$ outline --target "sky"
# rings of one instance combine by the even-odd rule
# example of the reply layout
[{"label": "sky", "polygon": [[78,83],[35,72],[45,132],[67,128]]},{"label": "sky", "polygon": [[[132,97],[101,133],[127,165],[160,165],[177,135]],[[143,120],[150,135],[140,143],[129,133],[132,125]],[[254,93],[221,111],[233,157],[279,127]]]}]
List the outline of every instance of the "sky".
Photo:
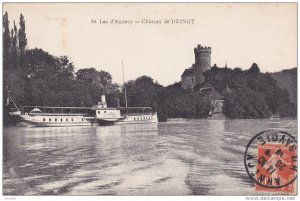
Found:
[{"label": "sky", "polygon": [[[199,44],[212,47],[211,64],[223,67],[226,63],[229,68],[239,67],[247,70],[255,61],[263,72],[275,72],[295,67],[297,66],[297,3],[291,3],[109,3],[4,3],[3,12],[7,11],[11,26],[14,19],[18,27],[20,13],[24,14],[28,44],[28,48],[40,48],[56,56],[68,56],[75,65],[75,70],[91,67],[109,72],[113,78],[113,82],[122,83],[122,59],[124,64],[125,82],[143,75],[149,76],[164,86],[178,82],[185,68],[191,67],[194,62],[194,48]],[[188,22],[195,22],[188,24],[180,24],[170,23],[172,19],[184,20]],[[126,22],[133,20],[133,24],[116,24],[115,20]],[[142,23],[146,21],[160,21],[161,24]]]}]

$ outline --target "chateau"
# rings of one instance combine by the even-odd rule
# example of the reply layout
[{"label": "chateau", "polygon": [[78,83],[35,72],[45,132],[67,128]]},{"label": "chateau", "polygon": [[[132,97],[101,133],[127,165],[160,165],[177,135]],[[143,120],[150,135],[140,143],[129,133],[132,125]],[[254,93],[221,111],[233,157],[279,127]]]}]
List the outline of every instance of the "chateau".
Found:
[{"label": "chateau", "polygon": [[[211,68],[211,47],[204,47],[199,44],[194,50],[195,58],[195,63],[190,68],[186,69],[181,76],[181,87],[186,90],[191,89],[196,93],[202,98],[209,100],[211,108],[210,115],[211,116],[221,115],[223,111],[223,106],[224,98],[209,82],[205,81],[203,73]],[[228,87],[227,85],[227,90],[231,90]]]},{"label": "chateau", "polygon": [[184,71],[181,77],[181,85],[183,89],[194,89],[194,87],[198,84],[202,84],[204,81],[204,77],[202,73],[211,68],[211,47],[204,47],[199,44],[194,50],[195,56],[195,64],[194,64],[189,68]]},{"label": "chateau", "polygon": [[184,89],[194,89],[194,87],[198,84],[199,84],[203,83],[204,79],[203,73],[211,67],[210,63],[211,47],[204,47],[200,45],[199,45],[194,49],[195,57],[195,64],[191,67],[185,70],[181,76],[181,87]]}]

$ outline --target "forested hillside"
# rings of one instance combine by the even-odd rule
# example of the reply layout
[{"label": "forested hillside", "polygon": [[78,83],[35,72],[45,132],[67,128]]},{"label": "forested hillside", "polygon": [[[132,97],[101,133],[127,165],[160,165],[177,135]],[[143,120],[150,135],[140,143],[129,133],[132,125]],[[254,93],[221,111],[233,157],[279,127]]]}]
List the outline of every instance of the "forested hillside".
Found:
[{"label": "forested hillside", "polygon": [[296,104],[297,102],[297,69],[296,67],[291,69],[281,71],[279,72],[271,73],[271,75],[277,82],[279,87],[283,89],[287,89],[290,95],[290,100],[294,103]]}]

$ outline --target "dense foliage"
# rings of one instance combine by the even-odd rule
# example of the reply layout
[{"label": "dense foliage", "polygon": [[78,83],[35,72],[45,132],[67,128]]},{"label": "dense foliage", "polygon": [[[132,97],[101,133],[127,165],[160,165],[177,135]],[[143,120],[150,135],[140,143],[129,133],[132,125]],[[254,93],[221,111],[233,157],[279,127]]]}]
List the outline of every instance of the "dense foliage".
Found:
[{"label": "dense foliage", "polygon": [[249,70],[243,71],[238,68],[234,69],[213,67],[208,71],[205,72],[205,79],[212,84],[215,89],[221,92],[224,92],[225,87],[229,87],[231,92],[229,93],[223,93],[224,99],[224,113],[226,117],[231,118],[266,118],[272,115],[278,115],[281,117],[295,117],[297,114],[296,105],[290,101],[288,91],[284,89],[279,88],[275,79],[268,73],[260,73],[259,67],[254,63]]},{"label": "dense foliage", "polygon": [[167,112],[167,117],[170,118],[205,118],[207,117],[210,110],[210,106],[208,101],[209,100],[204,97],[199,96],[199,94],[191,90],[183,90],[180,82],[178,82],[165,88],[163,95],[164,95],[164,104],[162,105],[163,111]]},{"label": "dense foliage", "polygon": [[[6,12],[3,17],[3,97],[6,101],[8,92],[11,94],[18,106],[23,105],[62,106],[92,106],[98,102],[102,93],[106,95],[109,106],[125,105],[124,96],[124,86],[120,91],[120,86],[112,82],[112,78],[109,72],[102,71],[98,71],[94,68],[82,68],[75,73],[73,64],[67,56],[56,57],[40,49],[28,49],[24,16],[20,14],[19,30],[14,22],[11,30],[9,30],[9,24],[8,15]],[[224,113],[227,118],[267,118],[274,114],[278,114],[282,117],[294,117],[297,115],[296,110],[296,105],[289,100],[289,93],[285,90],[279,88],[276,81],[267,73],[261,73],[257,65],[253,64],[249,70],[243,71],[238,68],[234,69],[213,67],[209,70],[205,72],[205,78],[224,98]],[[141,76],[135,80],[131,80],[125,83],[128,100],[128,106],[145,106],[152,107],[153,111],[158,113],[159,120],[164,121],[168,118],[207,118],[211,107],[208,97],[203,97],[191,90],[183,90],[180,83],[175,83],[172,85],[165,87],[154,81],[151,77],[145,76]],[[3,102],[4,116],[4,124],[9,123],[10,119],[8,115],[8,108],[13,106],[5,101]],[[225,88],[231,90],[225,93]]]},{"label": "dense foliage", "polygon": [[282,70],[283,71],[272,73],[270,73],[273,78],[277,81],[279,87],[285,89],[287,89],[290,95],[290,98],[291,102],[296,103],[297,103],[297,67],[294,67],[294,68]]}]

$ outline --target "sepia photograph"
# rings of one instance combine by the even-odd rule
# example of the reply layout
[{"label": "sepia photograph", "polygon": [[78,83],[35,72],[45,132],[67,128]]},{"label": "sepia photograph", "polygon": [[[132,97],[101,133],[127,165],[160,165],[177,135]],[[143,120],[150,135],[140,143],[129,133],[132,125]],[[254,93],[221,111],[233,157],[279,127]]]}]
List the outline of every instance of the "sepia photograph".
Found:
[{"label": "sepia photograph", "polygon": [[245,196],[240,200],[253,200],[270,196],[278,196],[294,201],[298,194],[297,177],[298,134],[297,107],[297,67],[298,3],[89,3],[17,3],[7,2],[2,4],[2,156],[2,196],[8,200],[17,196],[34,196],[42,198],[48,196],[197,196],[201,199],[207,196]]}]

